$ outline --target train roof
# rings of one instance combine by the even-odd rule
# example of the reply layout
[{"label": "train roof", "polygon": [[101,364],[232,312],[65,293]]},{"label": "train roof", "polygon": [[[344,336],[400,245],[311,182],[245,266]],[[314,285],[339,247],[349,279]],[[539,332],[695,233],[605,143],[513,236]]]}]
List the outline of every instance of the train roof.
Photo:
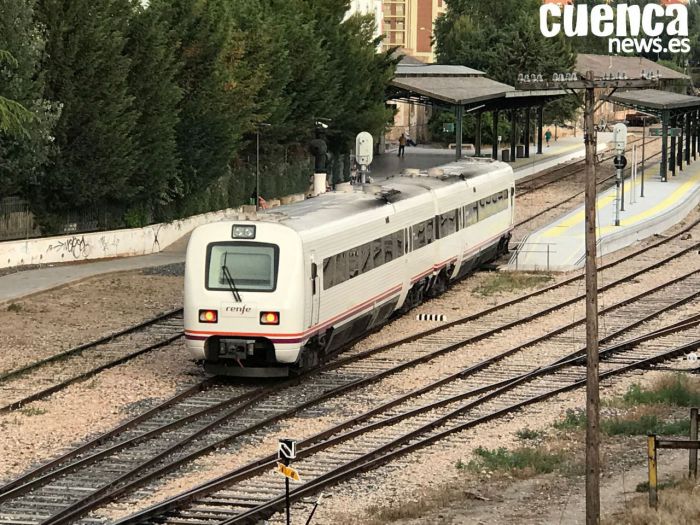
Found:
[{"label": "train roof", "polygon": [[248,217],[248,220],[279,222],[299,232],[306,232],[354,217],[361,222],[380,216],[387,215],[386,206],[424,197],[427,204],[431,193],[436,193],[438,197],[452,193],[454,184],[465,184],[469,187],[477,187],[488,182],[494,183],[498,178],[501,185],[514,180],[512,168],[504,163],[487,159],[465,159],[425,171],[407,170],[402,174],[390,177],[378,184],[370,184],[363,189],[356,187],[350,192],[337,191],[325,193],[316,197],[258,212],[256,218]]}]

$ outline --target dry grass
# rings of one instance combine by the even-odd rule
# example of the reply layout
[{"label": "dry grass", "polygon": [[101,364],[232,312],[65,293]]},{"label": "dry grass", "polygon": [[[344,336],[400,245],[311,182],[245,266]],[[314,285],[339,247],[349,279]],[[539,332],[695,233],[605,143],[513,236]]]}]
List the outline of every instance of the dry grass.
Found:
[{"label": "dry grass", "polygon": [[624,510],[602,520],[602,525],[688,525],[700,523],[700,485],[688,480],[684,480],[674,487],[659,491],[659,500],[658,511],[648,507],[648,495],[637,496],[629,501]]},{"label": "dry grass", "polygon": [[408,501],[397,501],[385,506],[372,506],[368,508],[366,516],[356,523],[367,525],[383,525],[404,519],[413,519],[423,516],[427,516],[437,513],[440,509],[444,509],[457,504],[464,505],[467,501],[482,500],[489,501],[469,488],[468,479],[461,479],[452,483],[438,486],[416,495],[416,499]]},{"label": "dry grass", "polygon": [[551,274],[534,272],[533,273],[515,272],[497,272],[489,275],[487,279],[474,290],[475,293],[486,296],[507,292],[535,288],[545,284],[552,280]]}]

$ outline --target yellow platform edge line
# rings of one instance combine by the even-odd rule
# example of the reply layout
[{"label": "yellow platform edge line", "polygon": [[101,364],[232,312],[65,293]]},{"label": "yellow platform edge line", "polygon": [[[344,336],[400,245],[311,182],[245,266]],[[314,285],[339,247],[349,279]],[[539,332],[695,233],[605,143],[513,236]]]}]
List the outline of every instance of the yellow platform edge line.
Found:
[{"label": "yellow platform edge line", "polygon": [[[689,191],[696,184],[700,184],[700,171],[692,176],[663,200],[651,208],[639,213],[621,220],[621,226],[628,227],[643,221],[653,216],[661,214],[676,203],[682,195]],[[565,220],[554,225],[543,233],[540,237],[555,237],[563,234],[564,230],[568,230],[583,222],[585,218],[585,211],[584,208]],[[614,201],[616,196],[614,190],[606,195],[597,199],[596,207],[598,214],[605,207]],[[619,227],[612,225],[598,228],[598,234],[603,235]],[[625,182],[625,192],[628,193],[631,187],[631,179]],[[580,234],[577,234],[572,237],[584,237]]]}]

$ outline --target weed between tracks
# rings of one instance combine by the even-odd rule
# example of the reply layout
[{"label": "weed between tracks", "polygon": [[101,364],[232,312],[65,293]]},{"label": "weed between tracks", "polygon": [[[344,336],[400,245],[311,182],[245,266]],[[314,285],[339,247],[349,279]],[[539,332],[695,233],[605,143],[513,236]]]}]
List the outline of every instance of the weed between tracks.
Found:
[{"label": "weed between tracks", "polygon": [[[650,434],[688,436],[690,425],[687,414],[679,412],[680,420],[674,417],[675,407],[683,407],[700,406],[700,381],[682,374],[664,375],[648,389],[644,389],[638,384],[631,385],[623,396],[603,401],[602,405],[616,414],[601,417],[600,427],[603,433],[609,436],[636,436]],[[553,425],[560,431],[585,429],[586,417],[584,410],[567,410],[563,419]]]},{"label": "weed between tracks", "polygon": [[493,274],[489,274],[479,286],[475,288],[474,292],[486,296],[507,292],[511,292],[519,290],[534,288],[547,283],[552,280],[552,275],[545,273],[502,272],[497,272]]},{"label": "weed between tracks", "polygon": [[521,478],[528,477],[537,474],[545,474],[557,471],[572,473],[578,470],[564,452],[549,450],[543,446],[536,447],[521,447],[511,451],[503,447],[491,450],[480,447],[474,451],[475,458],[466,465],[466,469],[479,473],[485,474],[491,472],[505,472]]}]

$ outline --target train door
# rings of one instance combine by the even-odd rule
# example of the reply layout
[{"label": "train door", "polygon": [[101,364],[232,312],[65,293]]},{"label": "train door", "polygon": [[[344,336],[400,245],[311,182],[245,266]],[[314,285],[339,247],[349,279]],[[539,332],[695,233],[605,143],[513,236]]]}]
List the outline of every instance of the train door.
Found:
[{"label": "train door", "polygon": [[315,255],[312,251],[310,258],[311,268],[310,277],[311,283],[311,326],[317,325],[319,321],[320,309],[320,279],[318,270],[318,266],[315,260]]}]

